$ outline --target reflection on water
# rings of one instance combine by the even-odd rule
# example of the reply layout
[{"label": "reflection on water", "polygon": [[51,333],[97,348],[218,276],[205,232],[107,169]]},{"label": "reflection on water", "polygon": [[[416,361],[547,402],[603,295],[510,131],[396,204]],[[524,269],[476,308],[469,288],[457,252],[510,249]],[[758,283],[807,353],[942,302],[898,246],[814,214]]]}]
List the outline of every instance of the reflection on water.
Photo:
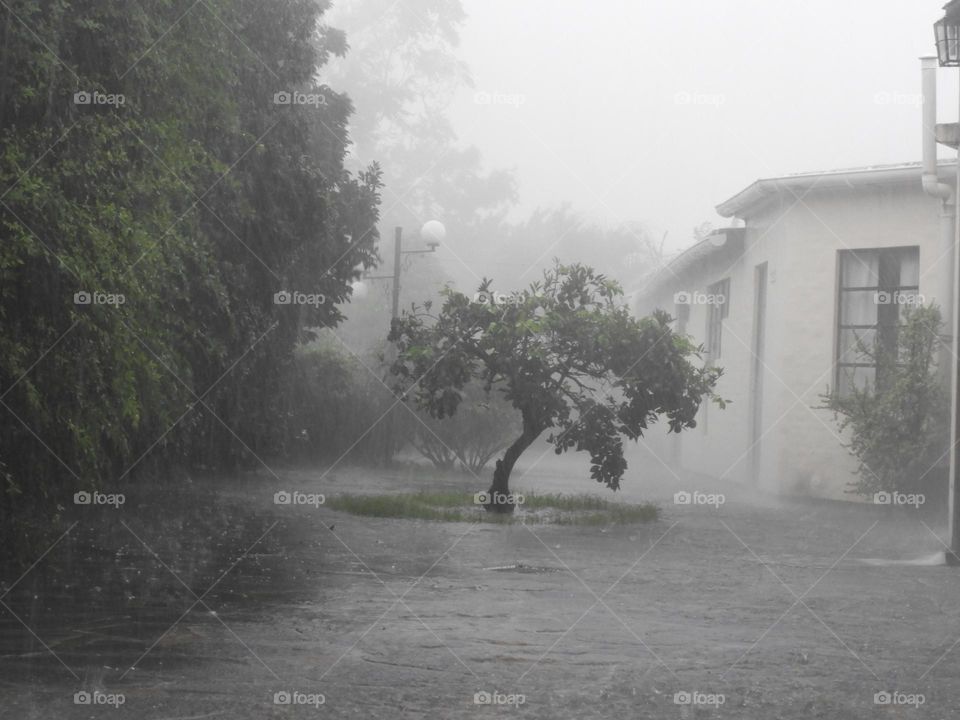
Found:
[{"label": "reflection on water", "polygon": [[67,525],[73,528],[20,580],[5,573],[0,610],[0,676],[9,681],[73,680],[64,664],[86,685],[98,686],[105,676],[119,677],[143,656],[142,668],[202,659],[205,637],[222,628],[217,615],[243,616],[252,613],[278,591],[281,526],[273,527],[275,518],[250,504],[218,497],[215,493],[192,488],[187,492],[129,496],[123,508],[82,506],[70,507]]},{"label": "reflection on water", "polygon": [[860,561],[866,564],[876,566],[917,566],[922,567],[946,565],[946,560],[945,553],[941,551],[915,558],[909,559],[893,559],[865,558]]}]

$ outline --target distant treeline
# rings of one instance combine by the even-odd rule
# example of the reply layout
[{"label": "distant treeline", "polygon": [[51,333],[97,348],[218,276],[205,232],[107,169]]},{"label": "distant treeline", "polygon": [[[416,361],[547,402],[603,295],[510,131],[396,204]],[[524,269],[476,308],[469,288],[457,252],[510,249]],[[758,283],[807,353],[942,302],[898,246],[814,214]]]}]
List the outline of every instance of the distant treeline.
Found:
[{"label": "distant treeline", "polygon": [[305,327],[336,326],[356,268],[373,264],[376,254],[380,175],[376,165],[354,176],[344,170],[350,99],[317,82],[319,67],[347,49],[343,36],[320,21],[327,4],[316,0],[222,0],[107,3],[96,0],[11,0],[0,9],[0,484],[0,543],[13,538],[12,518],[68,504],[77,489],[111,490],[142,473],[179,464],[221,469],[284,452],[298,430],[289,426],[291,393],[284,385]]}]

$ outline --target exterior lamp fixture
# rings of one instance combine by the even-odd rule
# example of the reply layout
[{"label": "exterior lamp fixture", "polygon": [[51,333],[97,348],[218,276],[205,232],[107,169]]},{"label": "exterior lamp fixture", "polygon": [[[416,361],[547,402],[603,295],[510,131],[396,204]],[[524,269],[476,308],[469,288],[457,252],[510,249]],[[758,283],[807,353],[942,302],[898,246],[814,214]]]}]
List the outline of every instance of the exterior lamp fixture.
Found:
[{"label": "exterior lamp fixture", "polygon": [[940,67],[960,67],[960,0],[951,0],[944,8],[945,16],[934,24],[935,38],[938,58]]},{"label": "exterior lamp fixture", "polygon": [[[445,226],[437,220],[431,220],[423,224],[419,235],[425,240],[428,249],[402,250],[402,238],[403,232],[401,227],[395,227],[395,247],[393,271],[392,275],[364,276],[365,280],[374,280],[385,279],[392,280],[392,318],[399,317],[400,278],[401,271],[402,256],[409,254],[422,254],[435,252],[440,245],[446,234]],[[361,293],[366,294],[366,287],[364,284],[360,289]]]}]

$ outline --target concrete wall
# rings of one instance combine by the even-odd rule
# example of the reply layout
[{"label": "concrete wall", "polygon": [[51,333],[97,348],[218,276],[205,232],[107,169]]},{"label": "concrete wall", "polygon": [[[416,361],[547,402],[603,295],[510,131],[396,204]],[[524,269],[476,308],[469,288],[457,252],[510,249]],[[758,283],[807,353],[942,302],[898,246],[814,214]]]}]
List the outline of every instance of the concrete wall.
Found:
[{"label": "concrete wall", "polygon": [[[757,485],[766,492],[852,499],[846,492],[857,465],[844,447],[832,414],[815,408],[822,403],[819,396],[833,383],[839,250],[916,245],[920,247],[920,291],[927,301],[936,301],[938,212],[937,201],[922,194],[918,180],[907,185],[889,186],[859,185],[840,189],[812,190],[800,202],[789,192],[745,218],[747,225],[743,252],[737,258],[708,259],[643,303],[641,313],[658,306],[673,312],[673,293],[679,290],[706,292],[708,286],[724,277],[730,277],[729,317],[724,322],[720,364],[725,370],[717,391],[732,402],[725,411],[713,406],[700,411],[699,427],[669,439],[662,430],[650,433],[644,444],[666,461],[679,457],[680,467],[709,475]],[[756,476],[751,472],[750,433],[755,266],[766,261],[768,266],[766,354],[764,358],[760,452]],[[686,331],[700,341],[705,342],[707,307],[693,305]]]}]

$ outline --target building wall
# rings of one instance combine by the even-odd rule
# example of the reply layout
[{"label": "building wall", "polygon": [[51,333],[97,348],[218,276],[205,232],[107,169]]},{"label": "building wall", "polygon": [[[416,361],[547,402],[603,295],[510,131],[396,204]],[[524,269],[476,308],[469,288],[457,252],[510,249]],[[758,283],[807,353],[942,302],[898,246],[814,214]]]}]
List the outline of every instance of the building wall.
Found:
[{"label": "building wall", "polygon": [[778,275],[778,294],[782,299],[778,324],[789,333],[777,346],[776,372],[784,382],[778,382],[777,410],[786,413],[776,426],[779,447],[778,472],[781,492],[838,498],[849,497],[845,492],[857,465],[846,449],[830,411],[814,409],[823,404],[820,395],[835,383],[834,374],[839,252],[843,250],[916,245],[920,247],[920,291],[929,302],[936,300],[938,224],[937,201],[923,194],[917,182],[910,185],[813,192],[802,203],[774,211],[781,219],[773,232],[783,249],[784,269]]},{"label": "building wall", "polygon": [[[684,432],[679,439],[666,437],[662,431],[651,433],[645,443],[666,461],[677,459],[681,468],[757,486],[766,492],[852,499],[845,491],[856,470],[856,461],[848,454],[831,413],[818,409],[821,394],[834,384],[838,254],[840,250],[920,245],[920,291],[927,301],[936,301],[938,224],[938,202],[922,193],[918,181],[904,186],[863,186],[802,193],[802,203],[790,193],[745,218],[747,225],[743,252],[738,257],[710,259],[644,302],[641,312],[657,306],[674,311],[672,294],[678,290],[706,292],[707,286],[727,276],[730,280],[729,317],[724,321],[722,351],[718,364],[725,369],[717,392],[732,403],[724,410],[714,407],[701,409],[698,428]],[[754,268],[765,261],[768,267],[766,345],[762,375],[762,434],[756,476],[752,471],[750,447],[754,322]],[[707,307],[693,304],[686,332],[705,342]]]},{"label": "building wall", "polygon": [[[699,263],[692,271],[675,278],[656,296],[647,299],[639,310],[646,313],[658,306],[677,317],[674,293],[706,294],[710,285],[725,278],[730,279],[729,314],[723,323],[721,357],[715,362],[725,370],[717,386],[717,394],[732,402],[724,409],[705,403],[697,417],[698,426],[677,435],[667,435],[664,426],[649,433],[643,442],[656,456],[681,468],[714,477],[746,482],[749,469],[749,455],[744,433],[749,421],[749,404],[743,399],[744,391],[749,385],[752,327],[752,271],[740,256],[719,253],[714,257]],[[707,304],[690,304],[686,333],[705,345],[709,308]]]}]

